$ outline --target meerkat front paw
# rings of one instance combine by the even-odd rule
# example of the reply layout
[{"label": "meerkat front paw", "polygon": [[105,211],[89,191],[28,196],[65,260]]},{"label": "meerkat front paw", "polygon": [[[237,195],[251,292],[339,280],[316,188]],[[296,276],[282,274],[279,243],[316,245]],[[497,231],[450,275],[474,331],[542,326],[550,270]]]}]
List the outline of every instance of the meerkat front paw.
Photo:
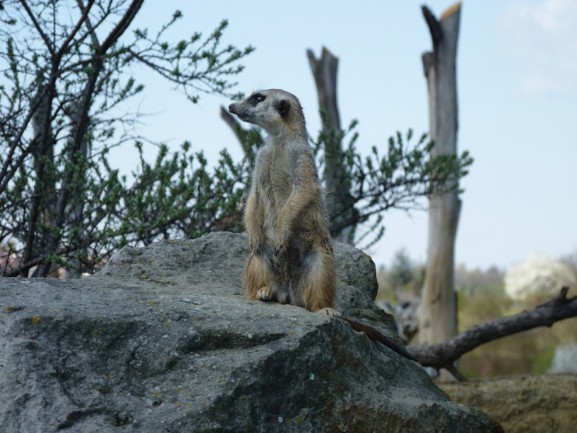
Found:
[{"label": "meerkat front paw", "polygon": [[279,259],[283,257],[287,249],[286,244],[282,243],[277,246],[276,246],[274,251],[275,255],[276,258]]},{"label": "meerkat front paw", "polygon": [[326,315],[337,317],[341,316],[341,313],[334,309],[335,308],[328,307],[326,307],[315,311],[315,313],[328,314]]},{"label": "meerkat front paw", "polygon": [[274,252],[277,257],[281,257],[286,252],[288,244],[289,238],[289,233],[286,231],[279,228],[275,234]]},{"label": "meerkat front paw", "polygon": [[259,300],[265,301],[269,301],[273,300],[273,292],[269,287],[265,286],[263,287],[257,291],[256,298]]}]

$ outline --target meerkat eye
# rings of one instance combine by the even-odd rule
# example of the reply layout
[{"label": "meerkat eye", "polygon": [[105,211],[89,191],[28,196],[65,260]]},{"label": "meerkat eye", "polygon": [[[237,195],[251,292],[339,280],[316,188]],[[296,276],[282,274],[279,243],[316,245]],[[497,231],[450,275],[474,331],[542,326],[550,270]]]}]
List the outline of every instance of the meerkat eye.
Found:
[{"label": "meerkat eye", "polygon": [[265,99],[265,96],[262,94],[260,93],[256,93],[252,95],[250,99],[253,104],[255,105],[261,102]]}]

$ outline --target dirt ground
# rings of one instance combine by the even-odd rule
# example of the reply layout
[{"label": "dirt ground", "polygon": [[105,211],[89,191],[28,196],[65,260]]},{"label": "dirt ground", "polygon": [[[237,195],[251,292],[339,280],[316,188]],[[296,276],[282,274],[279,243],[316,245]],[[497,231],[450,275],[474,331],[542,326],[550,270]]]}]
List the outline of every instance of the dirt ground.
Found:
[{"label": "dirt ground", "polygon": [[538,376],[519,376],[461,383],[440,383],[439,385],[449,396],[455,402],[479,408],[501,424],[506,433],[548,433],[577,433],[577,374],[551,374]]}]

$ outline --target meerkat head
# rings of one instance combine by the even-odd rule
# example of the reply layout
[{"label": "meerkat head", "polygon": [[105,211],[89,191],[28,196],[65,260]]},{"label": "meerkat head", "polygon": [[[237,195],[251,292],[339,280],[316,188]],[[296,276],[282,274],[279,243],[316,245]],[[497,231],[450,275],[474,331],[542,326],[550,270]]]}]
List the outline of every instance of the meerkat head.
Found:
[{"label": "meerkat head", "polygon": [[305,122],[302,108],[297,98],[290,93],[282,90],[274,89],[270,89],[255,92],[245,99],[241,101],[233,103],[229,105],[229,111],[237,116],[242,120],[257,125],[261,127],[270,134],[276,135],[288,132],[306,136]]}]

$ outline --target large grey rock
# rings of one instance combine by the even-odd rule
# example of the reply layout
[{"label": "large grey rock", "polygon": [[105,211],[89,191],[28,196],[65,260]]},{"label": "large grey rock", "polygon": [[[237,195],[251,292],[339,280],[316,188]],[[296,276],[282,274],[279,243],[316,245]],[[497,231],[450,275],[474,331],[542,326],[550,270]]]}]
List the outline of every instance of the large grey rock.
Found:
[{"label": "large grey rock", "polygon": [[[195,240],[162,242],[142,249],[126,248],[114,256],[100,275],[81,280],[0,279],[0,430],[4,433],[89,432],[377,432],[498,432],[501,428],[480,411],[451,402],[418,366],[354,331],[339,319],[311,313],[298,307],[245,301],[239,280],[246,252],[246,237],[222,232]],[[381,316],[371,306],[374,293],[374,266],[368,257],[350,247],[336,246],[341,281],[338,308],[375,321]],[[388,330],[391,323],[383,323],[381,329]]]},{"label": "large grey rock", "polygon": [[[241,280],[245,260],[249,253],[247,235],[224,232],[218,232],[196,240],[171,241],[155,243],[145,248],[125,248],[114,255],[99,275],[122,280],[132,279],[179,287],[189,288],[191,292],[222,296],[243,296]],[[374,263],[370,257],[350,245],[335,242],[334,248],[335,258],[338,265],[338,279],[336,308],[348,316],[359,318],[376,327],[391,338],[398,338],[394,319],[374,304],[378,288]]]}]

